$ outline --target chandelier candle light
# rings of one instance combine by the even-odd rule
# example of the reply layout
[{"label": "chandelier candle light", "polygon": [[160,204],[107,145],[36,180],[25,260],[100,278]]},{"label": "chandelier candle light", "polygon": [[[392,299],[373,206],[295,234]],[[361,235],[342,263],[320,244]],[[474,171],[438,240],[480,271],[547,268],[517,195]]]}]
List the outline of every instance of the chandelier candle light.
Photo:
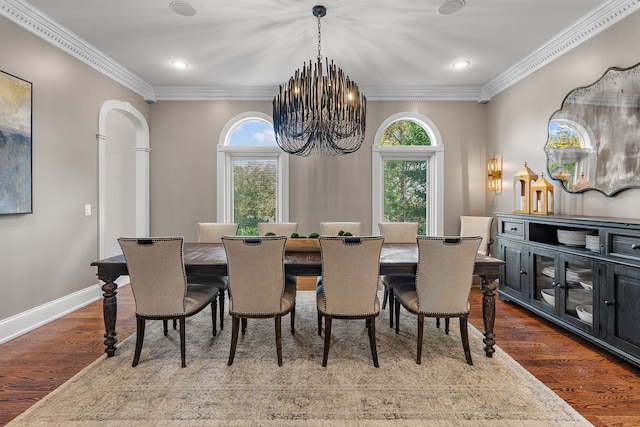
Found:
[{"label": "chandelier candle light", "polygon": [[276,142],[285,152],[300,156],[329,156],[349,154],[358,150],[363,142],[365,132],[366,98],[359,91],[357,84],[349,79],[342,70],[327,59],[323,68],[320,44],[321,38],[320,21],[326,14],[326,8],[322,6],[315,6],[312,13],[318,19],[318,52],[317,61],[312,72],[311,61],[302,70],[298,69],[285,86],[281,85],[279,92],[273,100],[273,117]]}]

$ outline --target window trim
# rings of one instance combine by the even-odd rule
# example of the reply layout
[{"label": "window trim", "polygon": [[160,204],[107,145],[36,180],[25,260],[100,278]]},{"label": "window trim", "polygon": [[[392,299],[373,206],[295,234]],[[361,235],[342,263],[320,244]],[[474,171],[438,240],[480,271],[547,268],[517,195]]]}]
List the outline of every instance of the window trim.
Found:
[{"label": "window trim", "polygon": [[276,146],[228,146],[229,138],[233,129],[244,122],[258,119],[273,125],[271,116],[258,112],[247,112],[238,115],[229,120],[221,132],[217,149],[217,222],[233,222],[233,160],[277,160],[277,191],[276,222],[289,222],[289,155]]},{"label": "window trim", "polygon": [[[428,213],[427,234],[436,235],[443,235],[444,222],[444,148],[439,131],[433,122],[420,114],[408,112],[393,115],[386,119],[379,127],[376,133],[372,148],[372,234],[379,234],[378,223],[384,221],[384,160],[423,160],[427,162],[428,197],[427,204]],[[418,124],[425,129],[431,140],[432,146],[380,146],[379,142],[385,129],[395,121],[408,120]]]}]

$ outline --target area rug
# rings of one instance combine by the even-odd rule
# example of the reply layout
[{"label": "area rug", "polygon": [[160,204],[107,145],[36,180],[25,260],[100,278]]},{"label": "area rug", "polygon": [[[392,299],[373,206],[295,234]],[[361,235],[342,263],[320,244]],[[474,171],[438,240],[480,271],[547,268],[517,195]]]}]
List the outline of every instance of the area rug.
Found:
[{"label": "area rug", "polygon": [[471,326],[469,332],[474,366],[466,365],[457,323],[451,320],[451,333],[447,335],[432,322],[426,322],[422,366],[415,363],[416,317],[403,312],[398,336],[388,325],[388,310],[383,310],[377,322],[377,342],[380,368],[373,367],[364,320],[334,320],[331,347],[327,368],[322,367],[323,338],[317,335],[315,292],[298,292],[295,335],[290,335],[288,315],[283,321],[283,367],[277,366],[273,320],[250,320],[246,335],[240,338],[234,364],[227,366],[231,328],[230,317],[225,318],[225,329],[212,338],[210,312],[203,311],[187,320],[187,368],[180,368],[179,333],[172,330],[165,338],[160,321],[151,322],[147,327],[140,363],[135,369],[131,367],[136,336],[124,340],[113,358],[102,357],[11,422],[9,426],[244,426],[498,426],[538,427],[591,426],[581,415],[498,348],[492,359],[484,356],[481,332]]}]

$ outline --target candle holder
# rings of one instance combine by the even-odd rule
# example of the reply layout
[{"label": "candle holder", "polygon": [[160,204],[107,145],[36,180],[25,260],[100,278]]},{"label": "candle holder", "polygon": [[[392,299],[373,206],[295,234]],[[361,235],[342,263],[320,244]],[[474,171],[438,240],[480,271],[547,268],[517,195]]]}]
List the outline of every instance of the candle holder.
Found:
[{"label": "candle holder", "polygon": [[531,214],[542,215],[548,215],[553,214],[554,206],[554,186],[544,177],[544,173],[541,173],[540,178],[531,187],[532,196],[531,203]]},{"label": "candle holder", "polygon": [[514,213],[530,214],[531,210],[531,186],[535,183],[539,176],[536,174],[528,167],[526,162],[524,162],[524,166],[514,177]]}]

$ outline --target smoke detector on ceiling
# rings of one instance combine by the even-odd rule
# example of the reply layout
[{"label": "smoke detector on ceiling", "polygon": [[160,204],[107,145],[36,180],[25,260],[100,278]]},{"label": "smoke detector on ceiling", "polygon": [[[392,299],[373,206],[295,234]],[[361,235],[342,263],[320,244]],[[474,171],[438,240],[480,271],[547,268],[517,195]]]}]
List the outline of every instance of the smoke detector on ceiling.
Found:
[{"label": "smoke detector on ceiling", "polygon": [[438,14],[443,15],[450,15],[455,13],[464,8],[466,4],[464,0],[448,0],[439,6],[437,10]]},{"label": "smoke detector on ceiling", "polygon": [[186,17],[191,17],[195,15],[196,11],[194,7],[189,3],[185,1],[173,1],[169,4],[169,8],[177,14]]}]

